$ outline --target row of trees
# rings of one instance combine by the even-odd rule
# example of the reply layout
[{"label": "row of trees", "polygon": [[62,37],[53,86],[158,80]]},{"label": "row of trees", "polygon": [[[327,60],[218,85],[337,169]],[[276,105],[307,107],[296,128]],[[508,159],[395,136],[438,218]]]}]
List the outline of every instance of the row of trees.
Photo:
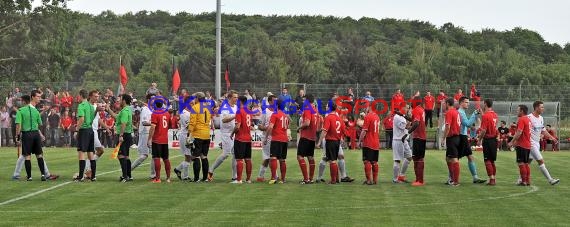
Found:
[{"label": "row of trees", "polygon": [[[269,16],[223,15],[223,63],[230,65],[232,82],[368,83],[404,84],[409,83],[454,84],[482,83],[503,85],[518,84],[523,80],[526,84],[561,85],[570,84],[570,43],[564,46],[548,43],[536,32],[521,28],[508,31],[485,30],[469,32],[450,23],[437,27],[427,22],[406,20],[362,18],[358,20],[325,16]],[[66,9],[64,0],[43,0],[43,6],[32,10],[28,0],[0,0],[0,22],[0,76],[16,81],[51,81],[100,82],[117,81],[120,55],[129,73],[130,84],[139,84],[155,81],[162,85],[169,84],[172,55],[178,65],[183,83],[214,82],[215,42],[215,13],[194,14],[182,13],[174,15],[162,11],[150,12],[144,11],[119,15],[109,11],[96,15],[83,14]]]}]

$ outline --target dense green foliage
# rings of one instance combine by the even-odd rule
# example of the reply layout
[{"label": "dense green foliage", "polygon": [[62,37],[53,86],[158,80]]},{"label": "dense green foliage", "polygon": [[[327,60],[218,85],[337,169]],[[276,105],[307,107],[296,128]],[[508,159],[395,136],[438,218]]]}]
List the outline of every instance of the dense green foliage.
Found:
[{"label": "dense green foliage", "polygon": [[[556,84],[570,84],[570,46],[547,43],[538,33],[519,27],[509,31],[483,30],[470,33],[450,22],[439,28],[427,22],[387,19],[363,18],[359,19],[318,16],[263,16],[223,15],[223,62],[231,67],[233,82],[244,82],[371,83],[404,84],[408,83],[455,84],[484,83],[502,85],[525,83],[545,85]],[[9,3],[28,1],[1,0],[3,15],[0,21],[0,73],[15,81],[52,81],[101,82],[116,81],[120,55],[129,72],[131,85],[153,80],[165,85],[170,76],[172,55],[180,68],[182,83],[214,82],[215,42],[215,13],[195,15],[182,13],[174,15],[162,11],[152,12],[143,11],[131,14],[117,15],[109,11],[94,16],[70,11],[58,1],[44,1],[44,6],[31,11],[29,6]]]}]

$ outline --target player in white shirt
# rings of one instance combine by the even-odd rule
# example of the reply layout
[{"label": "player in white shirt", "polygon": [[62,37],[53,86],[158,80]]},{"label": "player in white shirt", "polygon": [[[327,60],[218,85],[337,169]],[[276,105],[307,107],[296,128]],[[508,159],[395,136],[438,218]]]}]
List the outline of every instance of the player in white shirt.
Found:
[{"label": "player in white shirt", "polygon": [[[547,168],[546,168],[544,160],[540,152],[540,139],[541,135],[554,141],[552,143],[558,143],[557,139],[548,133],[544,126],[544,120],[541,115],[544,111],[544,106],[542,101],[535,101],[533,104],[534,111],[528,115],[532,126],[531,131],[531,142],[530,157],[531,161],[536,160],[540,170],[545,177],[551,185],[556,185],[561,181],[558,179],[552,178]],[[520,177],[517,183],[521,181]]]},{"label": "player in white shirt", "polygon": [[[189,173],[189,166],[194,159],[194,158],[191,154],[191,149],[188,147],[186,145],[188,130],[188,126],[190,119],[190,112],[185,108],[180,116],[178,131],[178,136],[180,143],[180,152],[185,158],[174,170],[177,176],[181,180],[190,180]],[[188,107],[190,108],[194,104],[195,100],[192,100]],[[188,97],[186,97],[184,101],[186,102]]]},{"label": "player in white shirt", "polygon": [[[262,114],[261,118],[261,122],[258,126],[258,129],[264,132],[261,141],[269,141],[263,145],[262,150],[262,163],[260,167],[259,174],[256,181],[259,182],[264,182],[265,180],[264,175],[268,167],[270,158],[270,153],[271,135],[267,135],[267,131],[266,130],[270,123],[270,119],[272,114],[274,113],[270,108],[266,108]],[[267,100],[267,106],[270,107],[274,105],[274,101],[277,97],[272,94],[267,97],[269,98],[263,100]],[[264,140],[265,137],[268,137],[268,139]]]},{"label": "player in white shirt", "polygon": [[222,145],[222,153],[216,159],[213,165],[209,167],[208,176],[207,180],[211,182],[213,180],[214,170],[220,166],[227,157],[232,156],[232,180],[237,179],[236,160],[233,154],[233,150],[234,138],[231,136],[235,126],[235,117],[238,109],[237,104],[238,93],[233,90],[228,93],[227,99],[223,101],[220,107],[221,116],[220,118],[221,122],[220,126]]},{"label": "player in white shirt", "polygon": [[[137,149],[139,156],[132,164],[131,171],[138,167],[140,165],[148,158],[149,154],[149,148],[147,143],[151,124],[151,118],[152,112],[148,106],[148,102],[154,98],[155,94],[147,94],[146,99],[146,103],[144,103],[140,113],[140,119],[138,131],[139,134],[138,139]],[[154,179],[156,174],[154,166],[154,162],[149,160],[150,168],[150,174],[149,179]]]},{"label": "player in white shirt", "polygon": [[[396,110],[393,121],[393,142],[392,140],[393,158],[394,162],[393,167],[393,183],[407,182],[405,178],[405,174],[410,163],[412,159],[411,149],[407,140],[408,135],[408,131],[409,125],[407,119],[400,114],[404,114],[408,113],[408,105],[402,105],[400,110]],[[401,168],[400,167],[400,162],[403,161]]]}]

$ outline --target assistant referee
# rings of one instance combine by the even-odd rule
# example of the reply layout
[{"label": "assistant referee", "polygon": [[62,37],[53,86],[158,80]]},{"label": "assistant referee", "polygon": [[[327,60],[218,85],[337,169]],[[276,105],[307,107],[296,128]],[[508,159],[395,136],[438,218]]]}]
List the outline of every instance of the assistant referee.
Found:
[{"label": "assistant referee", "polygon": [[41,180],[46,181],[42,147],[42,142],[45,138],[39,130],[39,127],[42,123],[39,111],[34,107],[41,101],[41,92],[34,90],[31,93],[31,97],[27,95],[21,97],[23,101],[29,104],[19,109],[16,115],[16,141],[17,145],[22,144],[22,154],[25,158],[25,166],[27,177],[27,181],[32,181],[31,170],[31,154],[35,154],[41,174]]}]

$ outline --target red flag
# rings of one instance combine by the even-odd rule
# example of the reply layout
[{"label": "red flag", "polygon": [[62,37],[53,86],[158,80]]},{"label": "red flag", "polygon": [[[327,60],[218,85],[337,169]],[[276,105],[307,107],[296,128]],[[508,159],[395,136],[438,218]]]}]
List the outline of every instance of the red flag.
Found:
[{"label": "red flag", "polygon": [[225,76],[226,86],[227,90],[229,90],[231,83],[230,85],[229,72],[229,66],[226,66]]},{"label": "red flag", "polygon": [[120,77],[120,81],[123,87],[126,87],[127,81],[128,83],[128,78],[125,67],[122,64],[120,67],[119,73]]},{"label": "red flag", "polygon": [[180,77],[178,69],[176,68],[173,75],[172,81],[172,85],[173,93],[177,93],[178,90],[180,86]]}]

